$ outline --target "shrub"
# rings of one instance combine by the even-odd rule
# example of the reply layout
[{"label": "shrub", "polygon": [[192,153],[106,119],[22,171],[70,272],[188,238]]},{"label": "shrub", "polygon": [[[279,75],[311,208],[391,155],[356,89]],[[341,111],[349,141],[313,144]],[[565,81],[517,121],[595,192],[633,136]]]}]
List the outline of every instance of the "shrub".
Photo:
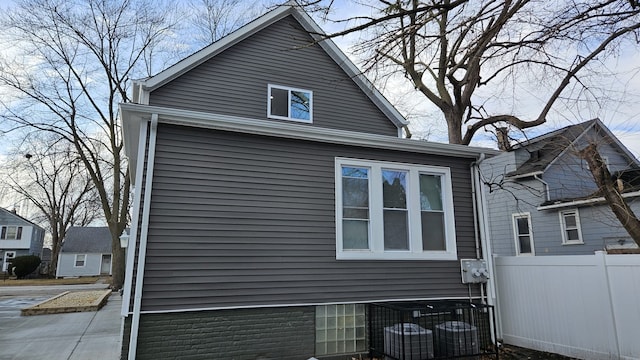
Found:
[{"label": "shrub", "polygon": [[38,256],[32,255],[25,256],[20,256],[16,257],[10,261],[9,269],[13,269],[13,274],[19,279],[23,278],[36,270],[41,262],[41,260]]}]

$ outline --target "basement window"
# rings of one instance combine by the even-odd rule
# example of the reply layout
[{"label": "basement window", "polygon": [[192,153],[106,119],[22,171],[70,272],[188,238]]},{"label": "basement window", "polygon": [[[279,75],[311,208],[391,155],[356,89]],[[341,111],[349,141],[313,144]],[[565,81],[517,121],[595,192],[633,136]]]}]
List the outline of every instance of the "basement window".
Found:
[{"label": "basement window", "polygon": [[366,349],[366,330],[365,307],[363,304],[338,304],[336,305],[330,305],[316,306],[316,355],[327,355],[348,354],[365,351]]}]

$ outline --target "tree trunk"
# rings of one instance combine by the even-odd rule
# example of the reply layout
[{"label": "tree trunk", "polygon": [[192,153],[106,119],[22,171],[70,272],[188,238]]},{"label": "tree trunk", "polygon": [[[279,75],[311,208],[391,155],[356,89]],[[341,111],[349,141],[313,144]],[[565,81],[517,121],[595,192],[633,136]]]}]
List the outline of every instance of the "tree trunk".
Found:
[{"label": "tree trunk", "polygon": [[125,269],[125,252],[123,248],[121,248],[119,238],[120,234],[115,235],[112,231],[112,275],[111,288],[114,290],[118,290],[122,288],[124,283]]},{"label": "tree trunk", "polygon": [[57,273],[57,264],[61,247],[60,246],[59,241],[55,235],[53,235],[53,237],[52,242],[53,240],[51,255],[51,262],[49,267],[49,271],[48,275],[51,276],[56,277]]},{"label": "tree trunk", "polygon": [[452,107],[451,109],[447,109],[444,113],[446,122],[447,123],[449,144],[463,144],[462,129],[461,130],[462,120],[462,115],[460,114]]},{"label": "tree trunk", "polygon": [[606,164],[600,155],[595,144],[591,144],[579,153],[587,162],[595,181],[611,209],[624,228],[635,242],[640,246],[640,221],[626,202],[607,168]]}]

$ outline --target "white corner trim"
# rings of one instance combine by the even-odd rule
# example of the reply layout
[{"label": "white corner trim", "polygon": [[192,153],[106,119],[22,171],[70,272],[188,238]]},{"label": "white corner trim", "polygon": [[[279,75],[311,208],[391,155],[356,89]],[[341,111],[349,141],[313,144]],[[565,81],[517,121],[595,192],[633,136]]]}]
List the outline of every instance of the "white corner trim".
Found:
[{"label": "white corner trim", "polygon": [[[128,358],[130,360],[135,360],[137,348],[137,339],[139,327],[141,304],[144,276],[149,218],[155,153],[158,118],[157,113],[151,116],[147,164],[142,215],[142,222],[140,232],[140,242],[136,278],[133,311],[130,336]],[[136,228],[130,231],[137,231]]]},{"label": "white corner trim", "polygon": [[148,125],[148,121],[141,124],[139,131],[138,152],[136,175],[134,181],[134,192],[132,222],[130,229],[130,235],[129,244],[127,248],[126,268],[123,296],[121,310],[121,315],[127,317],[129,310],[133,279],[133,269],[135,258],[135,251],[136,247],[140,213],[141,207],[141,201],[142,185],[144,166],[144,158]]}]

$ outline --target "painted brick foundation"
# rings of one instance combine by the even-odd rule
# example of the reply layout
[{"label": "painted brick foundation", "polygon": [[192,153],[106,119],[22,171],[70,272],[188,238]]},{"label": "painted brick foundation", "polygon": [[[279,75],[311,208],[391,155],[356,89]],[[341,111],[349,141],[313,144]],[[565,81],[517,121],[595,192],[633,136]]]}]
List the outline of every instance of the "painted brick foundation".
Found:
[{"label": "painted brick foundation", "polygon": [[[251,360],[264,359],[295,360],[306,359],[314,355],[315,337],[315,307],[291,307],[285,308],[240,309],[232,310],[205,311],[159,314],[141,314],[138,338],[137,359],[180,359]],[[127,358],[131,320],[131,315],[125,319],[125,327],[123,343],[122,358]]]}]

